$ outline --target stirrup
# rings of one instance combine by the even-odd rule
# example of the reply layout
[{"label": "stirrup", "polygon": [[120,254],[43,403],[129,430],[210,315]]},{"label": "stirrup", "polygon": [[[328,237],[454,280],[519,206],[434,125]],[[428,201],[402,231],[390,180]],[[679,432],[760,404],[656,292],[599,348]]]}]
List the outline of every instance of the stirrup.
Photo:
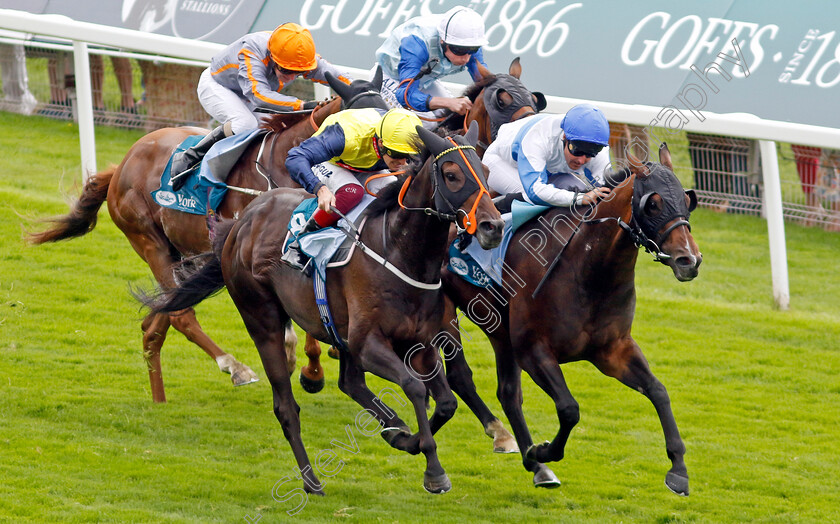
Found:
[{"label": "stirrup", "polygon": [[286,252],[282,255],[281,260],[283,262],[294,269],[303,270],[308,260],[306,256],[300,251],[300,247],[293,244],[290,244]]}]

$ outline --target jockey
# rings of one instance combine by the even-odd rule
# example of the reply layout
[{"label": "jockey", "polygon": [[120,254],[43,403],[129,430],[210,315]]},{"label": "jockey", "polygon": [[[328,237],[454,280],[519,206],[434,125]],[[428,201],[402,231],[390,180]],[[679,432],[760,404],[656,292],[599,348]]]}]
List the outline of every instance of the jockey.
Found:
[{"label": "jockey", "polygon": [[[418,134],[415,127],[423,125],[416,115],[404,109],[391,109],[383,114],[381,110],[369,108],[345,110],[328,117],[314,135],[289,151],[285,164],[290,176],[310,193],[318,197],[318,209],[300,231],[298,236],[336,223],[342,217],[329,211],[333,207],[345,215],[362,201],[364,190],[362,183],[371,175],[386,172],[394,173],[404,167],[411,155],[417,153]],[[302,269],[307,260],[300,251],[300,244],[296,238],[281,259],[294,268]],[[396,180],[393,175],[370,181],[367,188],[374,193],[385,185]]]},{"label": "jockey", "polygon": [[317,106],[317,101],[302,101],[295,97],[278,93],[299,76],[323,84],[327,83],[324,74],[328,71],[347,85],[351,81],[316,53],[314,41],[309,31],[295,23],[284,23],[271,32],[258,32],[245,35],[212,58],[210,66],[201,73],[197,90],[200,103],[209,114],[223,124],[212,131],[195,146],[175,156],[171,167],[173,189],[179,190],[187,177],[181,177],[196,167],[213,144],[223,138],[257,128],[262,117],[256,109],[271,109],[277,111],[311,110]]},{"label": "jockey", "polygon": [[610,193],[609,188],[603,187],[605,171],[610,164],[608,141],[610,133],[608,121],[599,109],[589,104],[579,104],[564,115],[537,115],[502,125],[495,140],[487,149],[482,161],[489,169],[488,188],[502,195],[520,194],[520,198],[534,204],[552,206],[588,205]]},{"label": "jockey", "polygon": [[[376,52],[376,63],[382,67],[384,74],[382,89],[383,97],[391,107],[403,107],[416,112],[427,122],[437,119],[434,110],[446,109],[459,114],[466,114],[471,107],[471,101],[465,97],[455,97],[439,82],[440,78],[468,70],[474,82],[480,80],[479,63],[486,69],[481,48],[487,42],[482,16],[471,9],[463,7],[455,7],[443,15],[416,17],[395,28]],[[414,79],[425,68],[431,70],[420,78]],[[425,123],[428,128],[436,127],[435,123]]]}]

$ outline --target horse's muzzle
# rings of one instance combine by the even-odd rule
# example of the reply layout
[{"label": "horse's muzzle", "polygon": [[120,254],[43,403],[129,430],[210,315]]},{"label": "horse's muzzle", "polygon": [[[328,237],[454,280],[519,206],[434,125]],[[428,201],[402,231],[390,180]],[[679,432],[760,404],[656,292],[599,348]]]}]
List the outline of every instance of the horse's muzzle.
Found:
[{"label": "horse's muzzle", "polygon": [[680,282],[690,281],[697,277],[699,271],[699,267],[702,262],[702,254],[699,253],[696,255],[691,254],[687,255],[683,255],[672,259],[671,266],[675,276]]},{"label": "horse's muzzle", "polygon": [[499,246],[501,244],[504,227],[504,221],[500,219],[487,219],[479,222],[475,235],[477,240],[483,249],[492,249]]}]

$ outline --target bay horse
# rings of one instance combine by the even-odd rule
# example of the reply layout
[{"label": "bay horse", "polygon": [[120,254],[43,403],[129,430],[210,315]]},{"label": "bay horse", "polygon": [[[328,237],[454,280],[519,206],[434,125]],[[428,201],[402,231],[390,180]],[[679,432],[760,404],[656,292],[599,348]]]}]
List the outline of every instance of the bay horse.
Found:
[{"label": "bay horse", "polygon": [[[446,269],[442,272],[446,295],[487,334],[495,352],[498,383],[497,395],[509,421],[522,454],[524,468],[533,473],[535,487],[557,487],[560,483],[544,462],[561,461],[570,432],[579,420],[579,408],[565,382],[560,365],[568,362],[588,360],[604,374],[645,395],[653,404],[664,432],[667,456],[673,463],[665,478],[666,487],[678,494],[688,495],[688,476],[684,459],[685,447],[678,430],[665,386],[654,376],[640,348],[631,335],[635,306],[634,270],[640,246],[656,254],[655,259],[670,267],[678,281],[690,281],[696,277],[703,258],[690,232],[689,215],[698,202],[692,190],[685,191],[674,174],[669,149],[662,144],[659,163],[642,163],[630,156],[630,167],[607,175],[607,185],[615,188],[609,196],[585,214],[582,208],[553,208],[522,226],[512,238],[504,261],[502,285],[492,289],[475,287]],[[553,399],[561,426],[552,441],[534,446],[522,410],[521,370],[525,371]],[[459,350],[452,359],[463,358]],[[449,331],[457,339],[458,330]]]},{"label": "bay horse", "polygon": [[[364,228],[356,234],[357,248],[346,266],[327,269],[326,289],[333,319],[346,350],[340,351],[339,388],[377,418],[382,436],[393,447],[414,454],[422,452],[426,459],[423,487],[431,493],[444,493],[452,486],[437,456],[433,435],[454,413],[457,402],[442,374],[431,372],[441,366],[440,356],[430,343],[441,328],[444,297],[439,285],[451,220],[487,249],[500,244],[503,223],[486,190],[486,180],[473,145],[478,131],[474,125],[466,137],[457,136],[444,139],[418,126],[418,132],[425,146],[418,161],[411,163],[399,180],[385,188],[367,210]],[[311,466],[300,436],[299,407],[294,399],[284,351],[284,325],[289,318],[321,341],[332,342],[321,318],[310,278],[279,262],[291,213],[308,194],[298,190],[279,189],[258,197],[236,221],[220,222],[213,251],[200,269],[173,289],[162,289],[155,296],[138,296],[156,314],[189,308],[226,285],[258,350],[273,391],[274,412],[293,451],[307,492],[324,494]],[[405,423],[366,387],[365,371],[398,384],[412,404],[418,424],[418,433],[411,435]],[[428,387],[437,404],[430,420],[426,415],[425,394]],[[370,250],[387,260],[390,270],[370,254]]]},{"label": "bay horse", "polygon": [[[203,216],[161,207],[150,194],[160,186],[160,178],[175,148],[190,135],[206,134],[209,130],[193,127],[162,128],[143,136],[129,150],[119,166],[113,166],[88,178],[80,195],[67,215],[47,220],[55,225],[48,230],[27,235],[30,244],[40,244],[83,236],[94,228],[101,205],[107,201],[110,216],[138,254],[149,266],[158,284],[165,287],[174,286],[177,279],[172,267],[182,258],[207,251],[211,248],[207,219]],[[263,141],[255,140],[233,167],[226,182],[230,188],[216,211],[217,217],[230,218],[237,216],[261,191],[279,187],[299,187],[286,172],[285,163],[286,153],[301,141],[311,136],[328,116],[341,110],[344,106],[358,108],[372,107],[388,109],[379,93],[382,77],[379,69],[371,81],[356,80],[348,86],[328,75],[329,84],[341,96],[322,103],[311,113],[281,113],[270,117],[264,124],[270,131]],[[221,371],[230,373],[233,385],[244,385],[257,380],[256,373],[223,350],[203,331],[192,308],[168,314],[150,313],[142,322],[144,358],[147,362],[153,401],[166,402],[160,362],[160,352],[170,326],[181,332],[216,361]],[[321,351],[317,341],[308,337],[305,352],[315,360],[301,369],[301,379],[316,388],[323,385],[323,372],[318,357]],[[289,323],[288,348],[290,366],[295,367],[294,350],[297,339]]]}]

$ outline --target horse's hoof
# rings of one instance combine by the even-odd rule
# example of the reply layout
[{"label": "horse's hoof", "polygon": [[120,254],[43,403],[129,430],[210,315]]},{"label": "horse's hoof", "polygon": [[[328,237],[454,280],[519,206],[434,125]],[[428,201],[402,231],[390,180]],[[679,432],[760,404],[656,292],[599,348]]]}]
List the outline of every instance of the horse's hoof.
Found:
[{"label": "horse's hoof", "polygon": [[339,360],[340,359],[339,350],[333,346],[330,346],[330,347],[327,352],[328,356],[333,359]]},{"label": "horse's hoof", "polygon": [[424,479],[423,486],[426,491],[433,494],[442,494],[450,491],[452,486],[450,481],[445,473],[437,476],[430,476],[426,473],[424,473]]},{"label": "horse's hoof", "polygon": [[669,471],[666,475],[665,483],[666,487],[676,494],[682,496],[689,496],[689,480],[687,476],[680,475]]},{"label": "horse's hoof", "polygon": [[324,387],[325,383],[325,379],[323,377],[318,380],[314,380],[307,378],[302,371],[299,377],[300,383],[303,389],[307,392],[312,394],[320,392]]},{"label": "horse's hoof", "polygon": [[380,432],[381,437],[390,445],[394,448],[394,443],[397,438],[401,436],[410,437],[411,433],[410,429],[406,426],[399,427],[393,427],[383,428]]},{"label": "horse's hoof", "polygon": [[243,365],[241,369],[237,369],[237,370],[231,373],[231,380],[234,386],[241,386],[257,382],[259,379],[255,373],[248,367]]},{"label": "horse's hoof", "polygon": [[520,451],[518,445],[513,437],[498,419],[496,419],[487,425],[484,433],[494,439],[494,453],[517,453]]},{"label": "horse's hoof", "polygon": [[526,451],[525,455],[525,459],[530,460],[541,463],[546,462],[545,460],[541,460],[538,456],[539,452],[550,444],[547,440],[541,444],[531,444]]},{"label": "horse's hoof", "polygon": [[539,469],[535,472],[533,480],[534,486],[540,488],[546,488],[551,489],[560,487],[561,483],[552,470],[543,464],[539,464]]},{"label": "horse's hoof", "polygon": [[325,494],[322,489],[314,489],[310,488],[305,482],[304,488],[305,486],[305,491],[309,494],[315,495],[318,496],[325,496]]}]

